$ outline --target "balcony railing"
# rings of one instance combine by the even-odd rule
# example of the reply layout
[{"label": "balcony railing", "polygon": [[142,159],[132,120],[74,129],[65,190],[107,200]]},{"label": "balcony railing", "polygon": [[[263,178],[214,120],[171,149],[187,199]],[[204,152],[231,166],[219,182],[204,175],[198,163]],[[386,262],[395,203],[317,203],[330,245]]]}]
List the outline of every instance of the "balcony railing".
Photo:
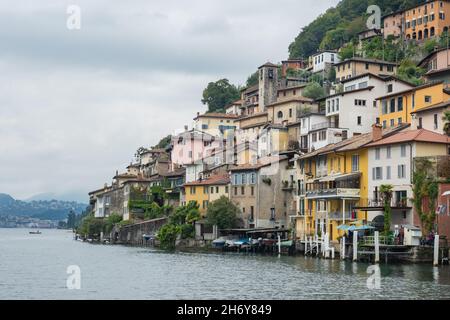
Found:
[{"label": "balcony railing", "polygon": [[360,196],[360,189],[358,188],[351,189],[349,188],[336,188],[332,189],[326,189],[310,190],[306,191],[306,197],[310,198],[317,197],[352,197],[359,198]]},{"label": "balcony railing", "polygon": [[338,212],[332,212],[328,214],[328,218],[331,220],[335,220],[340,221],[344,219],[347,220],[356,220],[356,214],[354,214],[351,212],[344,212],[346,213]]},{"label": "balcony railing", "polygon": [[330,128],[338,128],[337,124],[333,122],[322,122],[324,123],[320,123],[312,125],[311,128],[313,130],[323,129]]},{"label": "balcony railing", "polygon": [[[377,208],[381,209],[384,208],[384,201],[380,199],[373,199],[361,198],[358,203],[357,208]],[[412,205],[411,200],[407,199],[394,199],[395,197],[390,201],[390,208],[408,209],[412,207]]]}]

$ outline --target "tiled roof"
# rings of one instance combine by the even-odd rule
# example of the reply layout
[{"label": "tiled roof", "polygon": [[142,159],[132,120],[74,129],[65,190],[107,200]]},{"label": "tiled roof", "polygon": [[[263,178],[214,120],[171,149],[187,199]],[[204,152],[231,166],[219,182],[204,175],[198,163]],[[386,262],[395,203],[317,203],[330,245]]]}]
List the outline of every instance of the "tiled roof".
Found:
[{"label": "tiled roof", "polygon": [[414,87],[410,89],[402,90],[404,91],[399,91],[386,95],[376,98],[376,100],[379,100],[396,96],[401,95],[407,93],[413,92],[417,90],[426,88],[441,84],[444,82],[442,81],[438,81],[436,82],[430,82],[420,86]]},{"label": "tiled roof", "polygon": [[252,170],[256,170],[261,168],[272,164],[273,163],[280,162],[284,160],[288,159],[288,157],[284,155],[279,155],[281,156],[271,156],[258,159],[257,163],[253,164],[245,164],[239,165],[234,168],[230,169],[230,171],[239,171]]},{"label": "tiled roof", "polygon": [[375,142],[371,143],[366,146],[370,147],[390,144],[394,144],[408,142],[422,142],[444,144],[450,144],[450,137],[440,134],[424,129],[414,130],[402,131],[388,137]]},{"label": "tiled roof", "polygon": [[211,185],[226,185],[230,183],[230,179],[228,176],[218,175],[217,176],[213,176],[205,180],[201,180],[187,183],[186,182],[185,186],[192,186]]},{"label": "tiled roof", "polygon": [[276,68],[279,66],[270,62],[266,62],[265,64],[261,65],[258,69],[262,68],[263,67],[272,67]]},{"label": "tiled roof", "polygon": [[352,57],[354,58],[350,58],[335,64],[335,65],[339,65],[347,63],[352,61],[361,62],[374,63],[381,64],[398,66],[398,63],[391,62],[383,60],[373,59],[364,58],[358,57]]},{"label": "tiled roof", "polygon": [[410,113],[413,114],[427,111],[436,109],[443,108],[450,106],[450,100],[447,100],[447,101],[432,105],[415,110]]},{"label": "tiled roof", "polygon": [[230,114],[214,112],[210,112],[210,113],[201,114],[195,117],[194,120],[198,119],[199,118],[223,118],[232,119],[236,119],[238,116],[234,114]]},{"label": "tiled roof", "polygon": [[266,105],[267,109],[269,107],[272,107],[288,103],[295,102],[310,102],[310,103],[314,102],[314,100],[309,98],[303,97],[296,97],[298,98],[293,98],[284,100],[282,101],[278,101],[274,103]]}]

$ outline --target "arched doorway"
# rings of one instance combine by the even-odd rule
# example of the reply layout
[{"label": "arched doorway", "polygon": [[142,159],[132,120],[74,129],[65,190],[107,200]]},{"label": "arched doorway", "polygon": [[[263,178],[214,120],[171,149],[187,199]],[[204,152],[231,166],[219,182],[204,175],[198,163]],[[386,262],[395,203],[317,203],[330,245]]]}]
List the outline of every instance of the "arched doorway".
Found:
[{"label": "arched doorway", "polygon": [[422,30],[421,29],[418,33],[418,40],[422,40],[423,36]]},{"label": "arched doorway", "polygon": [[429,36],[429,31],[426,27],[424,30],[424,39],[427,39]]},{"label": "arched doorway", "polygon": [[434,37],[435,35],[435,29],[436,28],[432,27],[430,29],[430,37]]}]

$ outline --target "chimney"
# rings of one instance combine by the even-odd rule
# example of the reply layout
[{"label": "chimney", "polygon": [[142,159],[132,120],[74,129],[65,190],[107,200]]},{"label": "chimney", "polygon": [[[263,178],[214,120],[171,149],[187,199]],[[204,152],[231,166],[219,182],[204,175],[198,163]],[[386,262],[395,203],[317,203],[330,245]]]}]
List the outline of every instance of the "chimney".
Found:
[{"label": "chimney", "polygon": [[377,123],[372,125],[372,141],[378,141],[382,139],[382,125]]},{"label": "chimney", "polygon": [[200,115],[200,112],[197,112],[197,117],[201,116]]}]

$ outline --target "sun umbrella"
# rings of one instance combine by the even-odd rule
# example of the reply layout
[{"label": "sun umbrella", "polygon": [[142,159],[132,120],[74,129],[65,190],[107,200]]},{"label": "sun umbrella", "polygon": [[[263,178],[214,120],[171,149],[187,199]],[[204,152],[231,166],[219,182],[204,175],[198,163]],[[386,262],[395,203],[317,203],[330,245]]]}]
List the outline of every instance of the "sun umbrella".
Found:
[{"label": "sun umbrella", "polygon": [[352,226],[347,229],[349,231],[357,231],[368,230],[375,229],[374,227],[367,225],[363,225],[361,226]]}]

